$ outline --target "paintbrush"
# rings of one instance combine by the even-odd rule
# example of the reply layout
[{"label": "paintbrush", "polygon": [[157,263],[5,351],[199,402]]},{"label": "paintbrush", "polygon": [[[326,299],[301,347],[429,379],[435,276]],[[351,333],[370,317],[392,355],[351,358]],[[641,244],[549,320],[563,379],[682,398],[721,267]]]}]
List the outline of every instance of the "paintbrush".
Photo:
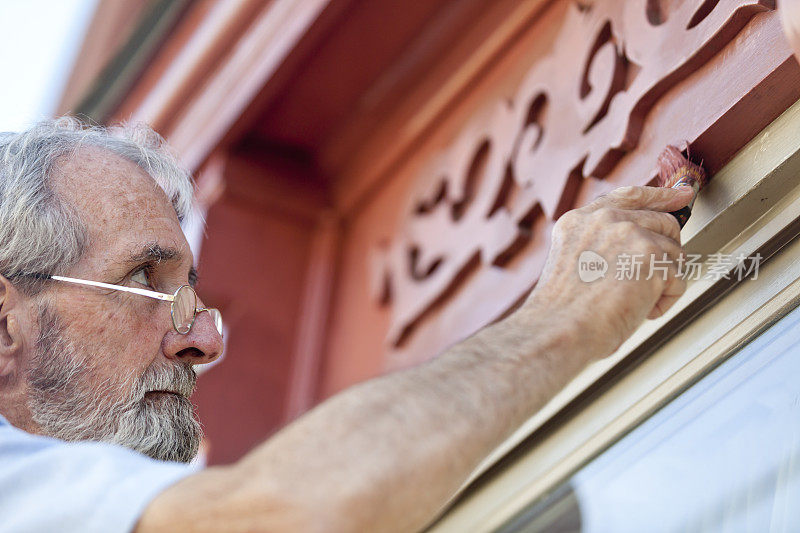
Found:
[{"label": "paintbrush", "polygon": [[658,162],[659,175],[657,179],[659,186],[676,188],[682,185],[690,185],[694,191],[692,199],[687,206],[671,213],[678,221],[682,229],[691,215],[691,210],[698,193],[708,182],[708,175],[702,167],[702,162],[698,165],[683,155],[679,149],[670,145],[659,155]]}]

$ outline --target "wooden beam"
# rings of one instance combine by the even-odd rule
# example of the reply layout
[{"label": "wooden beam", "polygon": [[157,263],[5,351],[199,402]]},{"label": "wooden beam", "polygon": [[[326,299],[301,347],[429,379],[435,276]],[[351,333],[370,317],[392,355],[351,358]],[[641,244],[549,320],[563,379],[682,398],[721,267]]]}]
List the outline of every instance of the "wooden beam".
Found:
[{"label": "wooden beam", "polygon": [[260,93],[269,85],[280,68],[293,53],[323,12],[334,0],[307,0],[303,2],[292,0],[276,0],[251,26],[238,42],[230,55],[186,108],[180,118],[167,135],[167,140],[185,164],[192,170],[196,170],[231,131]]}]

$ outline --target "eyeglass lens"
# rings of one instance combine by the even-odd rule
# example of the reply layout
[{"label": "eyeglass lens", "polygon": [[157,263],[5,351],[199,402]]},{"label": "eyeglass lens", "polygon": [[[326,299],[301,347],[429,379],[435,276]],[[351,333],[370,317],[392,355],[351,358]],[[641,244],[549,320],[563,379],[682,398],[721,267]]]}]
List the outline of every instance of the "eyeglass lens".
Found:
[{"label": "eyeglass lens", "polygon": [[[189,332],[195,319],[197,304],[197,297],[195,292],[192,287],[188,285],[184,285],[176,291],[172,305],[172,316],[174,327],[179,333],[184,334]],[[222,319],[220,311],[216,309],[207,309],[220,335],[223,335],[223,330]]]},{"label": "eyeglass lens", "polygon": [[215,325],[217,330],[222,337],[223,334],[223,325],[221,313],[218,309],[213,308],[209,308],[208,311]]},{"label": "eyeglass lens", "polygon": [[172,305],[172,317],[175,328],[178,332],[184,334],[188,333],[194,320],[196,305],[196,294],[190,286],[184,285],[176,291]]}]

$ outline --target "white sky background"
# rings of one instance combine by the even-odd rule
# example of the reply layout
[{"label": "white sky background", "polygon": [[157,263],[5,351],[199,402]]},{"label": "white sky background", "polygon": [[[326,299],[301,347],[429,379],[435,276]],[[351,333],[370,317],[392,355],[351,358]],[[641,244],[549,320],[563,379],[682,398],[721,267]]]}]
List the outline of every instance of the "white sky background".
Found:
[{"label": "white sky background", "polygon": [[81,45],[96,5],[97,0],[0,0],[0,131],[18,131],[43,118],[52,117]]}]

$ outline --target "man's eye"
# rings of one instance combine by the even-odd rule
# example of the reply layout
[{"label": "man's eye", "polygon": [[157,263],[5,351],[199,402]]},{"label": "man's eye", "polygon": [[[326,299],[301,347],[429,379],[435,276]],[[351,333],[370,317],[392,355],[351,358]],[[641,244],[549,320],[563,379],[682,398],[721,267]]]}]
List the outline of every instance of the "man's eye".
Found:
[{"label": "man's eye", "polygon": [[148,287],[150,286],[150,282],[148,278],[148,275],[145,269],[141,269],[135,273],[131,276],[131,280],[144,286]]}]

